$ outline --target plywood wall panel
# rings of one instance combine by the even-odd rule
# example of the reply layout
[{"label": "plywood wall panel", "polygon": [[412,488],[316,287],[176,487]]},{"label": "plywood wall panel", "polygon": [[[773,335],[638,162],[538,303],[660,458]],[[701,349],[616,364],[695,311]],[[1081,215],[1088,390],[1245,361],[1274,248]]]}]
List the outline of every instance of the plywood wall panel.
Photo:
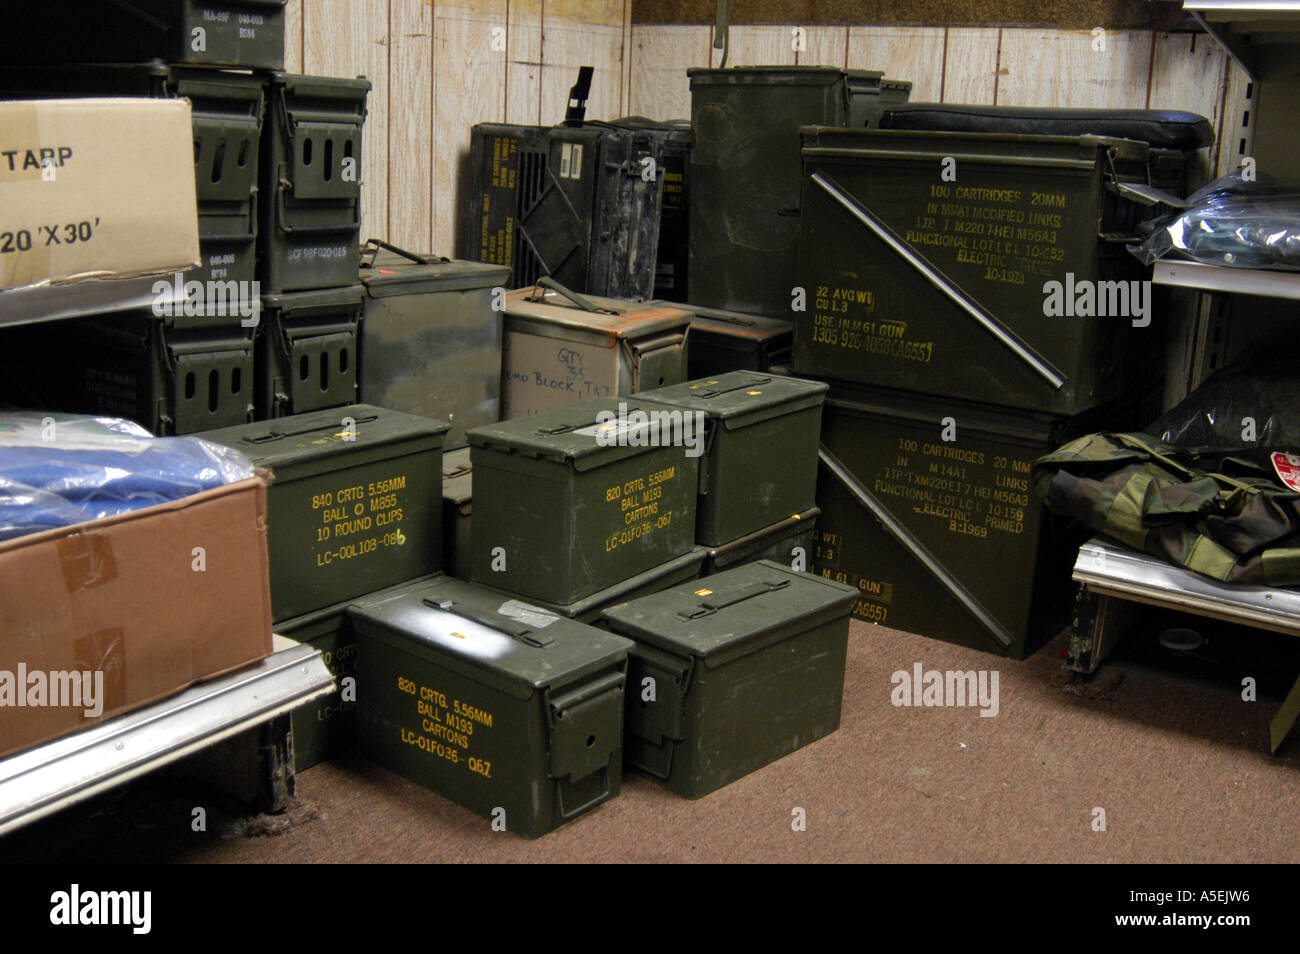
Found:
[{"label": "plywood wall panel", "polygon": [[848,57],[848,43],[849,31],[847,27],[829,26],[831,27],[813,26],[804,28],[804,50],[796,52],[796,62],[800,65],[817,66],[821,65],[842,67],[846,65]]},{"label": "plywood wall panel", "polygon": [[549,3],[542,24],[541,123],[548,125],[561,123],[565,117],[570,90],[576,81],[580,67],[587,64],[594,67],[591,89],[586,116],[593,119],[614,119],[619,117],[622,103],[622,79],[623,73],[622,26],[588,22],[553,16]]},{"label": "plywood wall panel", "polygon": [[510,123],[529,124],[540,124],[542,69],[542,28],[543,0],[510,0],[508,13],[507,36],[508,46],[505,106],[505,120]]},{"label": "plywood wall panel", "polygon": [[887,77],[913,81],[911,99],[917,101],[939,101],[943,82],[945,29],[939,28],[852,27],[848,36],[848,67],[858,69],[882,70]]},{"label": "plywood wall panel", "polygon": [[1000,75],[997,101],[998,105],[1103,108],[1145,108],[1151,69],[1151,32],[1106,30],[1102,50],[1090,31],[1058,31],[1027,29],[1006,29],[1001,32]]},{"label": "plywood wall panel", "polygon": [[433,145],[435,140],[433,122],[433,6],[423,0],[391,0],[391,52],[388,171],[389,175],[389,241],[417,252],[426,252],[433,248],[432,207],[435,184],[433,173]]},{"label": "plywood wall panel", "polygon": [[687,68],[708,65],[711,30],[706,26],[635,26],[633,30],[629,59],[631,64],[628,113],[658,119],[690,118],[690,93]]},{"label": "plywood wall panel", "polygon": [[[796,65],[796,52],[793,47],[793,26],[733,26],[729,30],[727,66],[784,65]],[[711,54],[711,66],[721,67],[722,50],[712,49]]]},{"label": "plywood wall panel", "polygon": [[[954,28],[948,30],[947,45],[943,75],[942,101],[950,103],[990,105],[994,103],[998,77],[999,38],[1001,31],[995,28]],[[913,100],[922,101],[914,91]]]},{"label": "plywood wall panel", "polygon": [[302,48],[303,34],[303,6],[304,0],[288,0],[286,7],[285,34],[285,71],[293,73],[301,73],[303,69],[303,52]]}]

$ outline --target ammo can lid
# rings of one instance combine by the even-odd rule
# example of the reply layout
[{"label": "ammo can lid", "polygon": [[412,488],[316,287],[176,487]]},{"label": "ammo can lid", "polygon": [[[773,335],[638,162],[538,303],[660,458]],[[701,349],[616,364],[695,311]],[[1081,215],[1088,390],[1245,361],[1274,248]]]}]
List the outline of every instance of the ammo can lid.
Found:
[{"label": "ammo can lid", "polygon": [[443,575],[431,581],[412,584],[355,601],[348,611],[356,632],[520,698],[528,698],[539,690],[562,685],[624,660],[632,644],[628,639],[566,618],[513,597]]},{"label": "ammo can lid", "polygon": [[419,255],[425,261],[417,261],[387,249],[378,249],[370,263],[360,269],[360,279],[370,297],[377,298],[431,292],[455,291],[505,286],[510,276],[510,268],[504,265],[451,259],[433,255]]},{"label": "ammo can lid", "polygon": [[450,425],[445,422],[369,405],[357,404],[209,431],[194,436],[240,450],[255,466],[272,468],[280,480],[306,476],[328,470],[337,470],[371,461],[441,448]]},{"label": "ammo can lid", "polygon": [[720,665],[841,616],[846,622],[858,593],[854,587],[790,568],[777,562],[762,560],[689,582],[605,610],[602,615],[613,631],[672,653],[698,657],[710,665]]},{"label": "ammo can lid", "polygon": [[[279,71],[272,71],[267,74],[267,80],[271,87],[288,95],[312,98],[351,101],[358,104],[364,104],[367,95],[372,88],[371,82],[363,75],[353,79],[337,77],[295,74]],[[331,116],[329,121],[338,121],[337,117]]]},{"label": "ammo can lid", "polygon": [[321,309],[348,308],[359,308],[365,293],[364,285],[357,284],[333,288],[263,294],[262,299],[263,307],[267,310],[274,310],[283,313]]},{"label": "ammo can lid", "polygon": [[758,341],[765,341],[782,336],[793,335],[793,323],[787,320],[684,303],[656,300],[656,302],[688,311],[692,314],[691,326],[692,334],[714,332],[731,336],[751,337]]},{"label": "ammo can lid", "polygon": [[774,85],[789,86],[796,85],[829,86],[844,82],[847,72],[840,67],[817,66],[769,65],[765,66],[744,66],[723,68],[690,67],[687,72],[691,88],[700,85]]},{"label": "ammo can lid", "polygon": [[528,286],[506,294],[505,327],[508,331],[560,338],[591,336],[602,340],[606,347],[615,347],[619,338],[637,341],[666,334],[684,334],[690,325],[691,317],[688,311],[660,302],[635,302],[588,295],[579,296],[598,310],[586,310],[556,290]]},{"label": "ammo can lid", "polygon": [[[622,459],[644,454],[659,454],[666,461],[679,461],[685,456],[685,447],[632,445],[628,439],[650,425],[619,418],[621,409],[630,417],[635,411],[648,412],[662,409],[663,405],[642,401],[639,394],[625,397],[594,399],[528,416],[481,426],[467,431],[468,446],[503,454],[514,454],[572,465],[578,472],[588,471]],[[485,465],[474,455],[478,467]]]},{"label": "ammo can lid", "polygon": [[459,506],[472,501],[472,469],[469,447],[463,447],[443,454],[442,470],[442,495],[445,500]]},{"label": "ammo can lid", "polygon": [[648,402],[702,412],[711,418],[723,420],[730,427],[739,426],[822,404],[829,389],[824,382],[743,370],[637,393],[636,398]]}]

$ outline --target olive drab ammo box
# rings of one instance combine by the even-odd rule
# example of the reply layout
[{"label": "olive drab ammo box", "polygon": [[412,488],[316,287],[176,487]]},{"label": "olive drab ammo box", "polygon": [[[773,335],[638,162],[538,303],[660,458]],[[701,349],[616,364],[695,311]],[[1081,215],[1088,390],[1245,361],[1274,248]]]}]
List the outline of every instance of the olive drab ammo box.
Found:
[{"label": "olive drab ammo box", "polygon": [[258,328],[256,360],[257,385],[256,402],[259,419],[273,418],[354,403],[357,398],[358,352],[358,329],[364,292],[361,284],[352,286],[263,296],[261,320]]},{"label": "olive drab ammo box", "polygon": [[625,762],[682,796],[699,798],[837,730],[840,722],[850,613],[855,594],[851,587],[763,560],[607,609],[603,617],[611,630],[634,641],[629,662],[625,717]]},{"label": "olive drab ammo box", "polygon": [[649,425],[636,422],[636,415],[657,407],[633,398],[606,398],[478,428],[469,432],[476,504],[472,535],[472,580],[530,598],[565,606],[685,555],[694,548],[699,461],[682,446],[653,446]]},{"label": "olive drab ammo box", "polygon": [[817,437],[820,429],[821,409],[828,387],[822,382],[744,371],[737,371],[638,394],[642,402],[702,415],[707,424],[704,453],[700,458],[700,497],[697,515],[696,540],[707,546],[719,546],[751,535],[815,505],[817,474]]},{"label": "olive drab ammo box", "polygon": [[367,405],[353,405],[204,433],[203,438],[238,450],[257,466],[272,469],[275,478],[268,491],[268,544],[273,618],[279,622],[440,570],[442,547],[442,445],[448,424]]},{"label": "olive drab ammo box", "polygon": [[361,279],[365,292],[360,330],[360,401],[447,421],[452,426],[447,438],[447,447],[465,446],[465,430],[501,419],[502,312],[493,300],[503,294],[509,270],[502,266],[411,253],[372,239],[365,250]]},{"label": "olive drab ammo box", "polygon": [[708,576],[735,567],[761,560],[770,560],[798,571],[810,571],[813,565],[814,537],[819,509],[814,507],[802,513],[794,515],[763,529],[720,546],[707,548],[707,556],[704,562],[702,576]]},{"label": "olive drab ammo box", "polygon": [[296,75],[275,71],[267,79],[267,115],[262,158],[260,277],[265,294],[351,285],[357,283],[361,216],[362,144],[369,80]]},{"label": "olive drab ammo box", "polygon": [[536,286],[506,294],[503,370],[503,419],[522,417],[589,399],[620,396],[685,381],[690,314],[679,308],[651,302],[635,302],[579,295],[548,279],[541,279]]},{"label": "olive drab ammo box", "polygon": [[464,580],[469,579],[471,529],[472,525],[472,470],[469,447],[463,447],[444,452],[442,484],[443,508],[443,570],[450,576]]},{"label": "olive drab ammo box", "polygon": [[360,600],[349,610],[358,641],[358,704],[362,744],[367,754],[407,778],[522,836],[535,839],[618,795],[621,790],[624,690],[630,641],[467,583],[443,577],[434,581],[413,584],[391,594]]},{"label": "olive drab ammo box", "polygon": [[790,368],[793,333],[793,324],[785,320],[669,302],[692,313],[690,344],[688,352],[688,376],[690,380],[741,370],[788,373]]}]

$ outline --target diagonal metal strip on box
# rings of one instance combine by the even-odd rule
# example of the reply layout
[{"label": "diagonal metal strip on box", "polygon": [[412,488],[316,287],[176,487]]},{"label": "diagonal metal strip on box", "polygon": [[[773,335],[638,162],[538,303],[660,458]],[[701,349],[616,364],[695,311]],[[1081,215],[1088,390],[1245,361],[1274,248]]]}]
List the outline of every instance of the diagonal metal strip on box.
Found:
[{"label": "diagonal metal strip on box", "polygon": [[624,688],[630,640],[547,613],[539,613],[478,586],[444,577],[356,603],[349,611],[358,638],[358,697],[361,738],[367,752],[387,767],[485,817],[501,829],[536,838],[617,796],[621,792]]}]

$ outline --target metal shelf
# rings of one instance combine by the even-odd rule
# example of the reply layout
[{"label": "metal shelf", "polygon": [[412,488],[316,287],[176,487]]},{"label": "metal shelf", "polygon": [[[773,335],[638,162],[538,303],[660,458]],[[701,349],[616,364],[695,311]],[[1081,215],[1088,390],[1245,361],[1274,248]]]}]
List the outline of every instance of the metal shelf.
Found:
[{"label": "metal shelf", "polygon": [[1153,278],[1154,284],[1185,287],[1207,292],[1242,294],[1296,300],[1300,300],[1300,273],[1256,269],[1236,268],[1193,262],[1161,260],[1155,263]]},{"label": "metal shelf", "polygon": [[277,636],[273,654],[257,664],[189,688],[157,703],[0,760],[0,835],[220,742],[243,731],[266,722],[332,690],[335,684],[318,650]]}]

